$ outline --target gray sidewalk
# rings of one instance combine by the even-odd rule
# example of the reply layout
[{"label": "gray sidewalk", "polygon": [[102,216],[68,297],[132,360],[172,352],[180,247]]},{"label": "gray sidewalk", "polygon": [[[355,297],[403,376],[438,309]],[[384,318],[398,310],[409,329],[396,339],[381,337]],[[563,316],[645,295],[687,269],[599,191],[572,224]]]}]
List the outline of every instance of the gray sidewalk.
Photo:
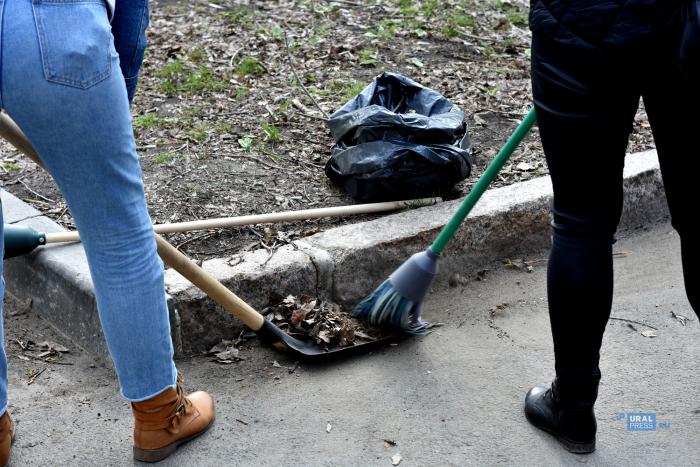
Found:
[{"label": "gray sidewalk", "polygon": [[[597,410],[599,423],[598,452],[588,456],[571,456],[543,433],[529,426],[522,415],[522,397],[532,384],[547,382],[552,376],[552,355],[545,299],[545,263],[538,263],[533,274],[505,269],[501,263],[491,264],[484,280],[434,291],[425,307],[425,318],[445,324],[430,336],[404,341],[400,345],[320,366],[302,363],[292,374],[293,360],[253,343],[241,353],[247,360],[224,367],[200,357],[178,362],[189,389],[206,388],[216,396],[219,416],[212,430],[161,465],[320,466],[391,466],[392,455],[401,454],[401,466],[488,465],[539,466],[559,465],[624,466],[700,466],[700,375],[700,326],[684,295],[679,261],[678,240],[667,223],[623,235],[616,245],[616,290],[613,316],[654,326],[657,337],[642,336],[650,327],[621,320],[611,320],[604,343],[602,367],[604,378]],[[74,349],[64,360],[73,365],[51,365],[28,386],[27,370],[48,366],[42,362],[19,360],[16,340],[58,340],[72,348],[70,341],[62,340],[33,312],[26,312],[21,303],[8,303],[6,323],[10,370],[11,411],[18,422],[12,465],[131,465],[131,417],[128,406],[119,397],[111,371],[92,364],[90,357]],[[620,412],[653,412],[670,427],[651,432],[628,432],[624,421],[616,419]],[[529,253],[526,259],[545,258],[546,251]],[[691,318],[685,327],[671,312]]]}]

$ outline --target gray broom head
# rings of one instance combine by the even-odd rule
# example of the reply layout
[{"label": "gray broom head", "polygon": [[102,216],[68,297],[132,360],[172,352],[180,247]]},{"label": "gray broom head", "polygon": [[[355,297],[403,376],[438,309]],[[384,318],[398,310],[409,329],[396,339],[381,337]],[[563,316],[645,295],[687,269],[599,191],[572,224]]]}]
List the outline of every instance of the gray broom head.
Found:
[{"label": "gray broom head", "polygon": [[420,320],[420,311],[421,305],[438,271],[438,255],[429,249],[414,255],[405,262],[383,283],[369,296],[357,305],[354,312],[355,316],[366,319],[371,325],[389,327],[410,334],[425,334],[429,332],[430,324]]}]

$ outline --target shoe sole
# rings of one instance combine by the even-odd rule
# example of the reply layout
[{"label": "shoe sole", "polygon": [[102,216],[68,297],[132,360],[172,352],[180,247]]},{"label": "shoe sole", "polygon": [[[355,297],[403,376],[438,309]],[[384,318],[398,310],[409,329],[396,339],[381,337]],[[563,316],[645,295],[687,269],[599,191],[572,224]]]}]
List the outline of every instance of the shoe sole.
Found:
[{"label": "shoe sole", "polygon": [[135,446],[133,448],[133,456],[135,460],[150,463],[158,462],[166,458],[175,452],[179,447],[205,433],[214,424],[215,417],[213,417],[209,424],[202,430],[186,438],[181,439],[161,448],[155,449],[142,449]]},{"label": "shoe sole", "polygon": [[571,440],[563,436],[547,427],[536,424],[530,418],[526,411],[526,417],[531,424],[537,428],[548,433],[557,439],[567,451],[576,454],[589,454],[595,452],[595,439],[591,442],[579,442]]}]

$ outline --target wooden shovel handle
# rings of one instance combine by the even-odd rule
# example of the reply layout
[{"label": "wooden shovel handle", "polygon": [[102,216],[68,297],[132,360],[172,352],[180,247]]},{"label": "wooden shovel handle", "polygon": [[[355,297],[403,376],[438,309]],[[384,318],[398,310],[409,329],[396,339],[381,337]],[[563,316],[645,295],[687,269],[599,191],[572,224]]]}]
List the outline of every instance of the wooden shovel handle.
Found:
[{"label": "wooden shovel handle", "polygon": [[210,274],[205,271],[193,261],[162,238],[156,234],[155,236],[157,244],[158,253],[164,262],[170,266],[209,296],[213,300],[239,319],[247,326],[255,332],[263,326],[265,318],[253,308],[228,289]]},{"label": "wooden shovel handle", "polygon": [[8,115],[0,110],[0,136],[8,141],[16,148],[22,152],[34,162],[41,167],[45,169],[45,167],[42,161],[29,141],[18,126],[16,124]]},{"label": "wooden shovel handle", "polygon": [[[160,224],[153,225],[155,233],[165,233],[186,232],[219,228],[229,228],[249,225],[284,222],[330,217],[344,217],[354,215],[391,211],[409,207],[415,207],[431,205],[439,202],[441,198],[427,198],[421,199],[342,206],[291,211],[232,217],[216,218],[194,221]],[[79,232],[66,232],[46,233],[46,243],[55,243],[79,241]]]},{"label": "wooden shovel handle", "polygon": [[[265,318],[224,286],[212,276],[158,235],[156,235],[156,239],[158,252],[164,262],[176,270],[210,297],[254,331],[261,329]],[[0,136],[6,139],[14,146],[43,168],[45,167],[32,145],[16,124],[5,114],[0,111]]]}]

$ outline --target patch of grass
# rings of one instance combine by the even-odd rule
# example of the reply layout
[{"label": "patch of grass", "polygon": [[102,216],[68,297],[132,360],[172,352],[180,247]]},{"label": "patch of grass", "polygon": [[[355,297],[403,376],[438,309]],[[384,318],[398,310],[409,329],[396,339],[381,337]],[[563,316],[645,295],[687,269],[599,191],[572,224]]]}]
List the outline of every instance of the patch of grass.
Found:
[{"label": "patch of grass", "polygon": [[192,140],[198,143],[202,143],[206,140],[208,135],[203,126],[199,126],[192,129],[187,132],[187,137]]},{"label": "patch of grass", "polygon": [[234,130],[231,124],[224,122],[202,122],[197,124],[186,133],[186,136],[193,141],[199,143],[206,141],[210,134],[214,133],[218,135],[230,133]]},{"label": "patch of grass", "polygon": [[441,32],[444,36],[448,38],[452,38],[458,36],[459,32],[452,26],[444,26]]},{"label": "patch of grass", "polygon": [[432,1],[427,1],[423,3],[423,4],[420,8],[420,14],[426,18],[430,18],[434,16],[437,9],[441,2],[434,0],[430,0]]},{"label": "patch of grass", "polygon": [[342,82],[338,81],[331,82],[331,91],[335,94],[342,100],[346,102],[353,98],[363,90],[366,86],[365,84],[355,81]]},{"label": "patch of grass", "polygon": [[365,33],[365,36],[374,39],[381,42],[387,42],[394,39],[399,28],[399,24],[397,24],[394,20],[388,19],[383,19],[377,23],[376,28],[372,29]]},{"label": "patch of grass", "polygon": [[219,91],[226,89],[227,83],[224,81],[215,77],[211,69],[205,66],[199,66],[196,70],[188,74],[184,80],[183,89],[188,92]]},{"label": "patch of grass", "polygon": [[163,152],[154,156],[153,161],[157,164],[165,164],[170,162],[174,160],[176,156],[175,155],[174,153],[168,152]]},{"label": "patch of grass", "polygon": [[363,66],[375,66],[377,63],[378,50],[371,48],[365,48],[358,51],[359,64]]},{"label": "patch of grass", "polygon": [[291,107],[291,103],[289,99],[285,98],[279,101],[279,106],[278,108],[280,112],[287,112],[289,111]]},{"label": "patch of grass", "polygon": [[500,22],[496,28],[505,29],[511,25],[519,27],[528,27],[528,17],[525,9],[516,3],[499,0],[495,0],[494,6],[499,10],[505,14],[505,19]]},{"label": "patch of grass", "polygon": [[283,38],[284,33],[283,29],[279,26],[275,25],[270,28],[270,35],[275,39],[279,39]]},{"label": "patch of grass", "polygon": [[160,83],[160,89],[167,94],[175,94],[178,90],[178,86],[177,82],[178,78],[184,71],[184,65],[181,61],[177,60],[167,64],[161,69],[159,75],[162,81]]},{"label": "patch of grass", "polygon": [[317,95],[327,96],[331,95],[332,91],[330,89],[326,88],[321,88],[321,89],[314,87],[309,87],[309,91],[313,94],[319,94]]},{"label": "patch of grass", "polygon": [[15,170],[19,170],[19,166],[17,162],[11,161],[10,162],[6,162],[2,163],[2,168],[8,173]]},{"label": "patch of grass", "polygon": [[250,20],[254,19],[255,13],[253,10],[246,6],[241,5],[234,7],[230,10],[219,14],[219,17],[229,22],[242,24],[248,28],[247,24],[250,24]]},{"label": "patch of grass", "polygon": [[265,73],[265,69],[258,60],[252,57],[248,56],[244,56],[236,69],[235,73],[240,76],[261,76]]},{"label": "patch of grass", "polygon": [[195,49],[189,54],[188,59],[190,62],[197,63],[203,63],[208,61],[208,56],[205,50],[201,49],[202,48],[199,48]]},{"label": "patch of grass", "polygon": [[279,129],[275,125],[274,123],[261,123],[261,129],[264,135],[265,140],[270,143],[276,143],[280,141],[281,137]]},{"label": "patch of grass", "polygon": [[160,73],[160,77],[166,79],[173,79],[184,71],[184,65],[181,61],[177,60],[167,64],[162,68]]},{"label": "patch of grass", "polygon": [[146,129],[155,126],[159,126],[164,124],[165,121],[166,120],[154,113],[147,113],[144,115],[138,116],[133,119],[133,127],[139,129]]},{"label": "patch of grass", "polygon": [[217,122],[213,127],[216,132],[220,134],[224,134],[233,132],[233,127],[231,124],[223,122]]},{"label": "patch of grass", "polygon": [[449,17],[449,22],[461,27],[472,28],[476,26],[477,24],[476,20],[473,16],[469,15],[463,15],[459,14],[461,15],[456,15]]},{"label": "patch of grass", "polygon": [[527,14],[520,12],[512,12],[507,14],[507,18],[513,25],[518,27],[523,28],[527,27],[529,22]]},{"label": "patch of grass", "polygon": [[245,96],[249,91],[250,90],[246,87],[242,86],[237,86],[236,88],[235,97],[237,98],[241,98]]},{"label": "patch of grass", "polygon": [[188,69],[184,63],[178,60],[165,65],[160,71],[159,75],[161,79],[160,87],[161,91],[172,95],[180,92],[193,93],[208,91],[220,91],[227,88],[227,82],[217,77],[207,65],[200,65],[193,69]]},{"label": "patch of grass", "polygon": [[325,25],[317,28],[315,32],[315,35],[319,37],[326,37],[330,35],[331,31],[330,27]]}]

